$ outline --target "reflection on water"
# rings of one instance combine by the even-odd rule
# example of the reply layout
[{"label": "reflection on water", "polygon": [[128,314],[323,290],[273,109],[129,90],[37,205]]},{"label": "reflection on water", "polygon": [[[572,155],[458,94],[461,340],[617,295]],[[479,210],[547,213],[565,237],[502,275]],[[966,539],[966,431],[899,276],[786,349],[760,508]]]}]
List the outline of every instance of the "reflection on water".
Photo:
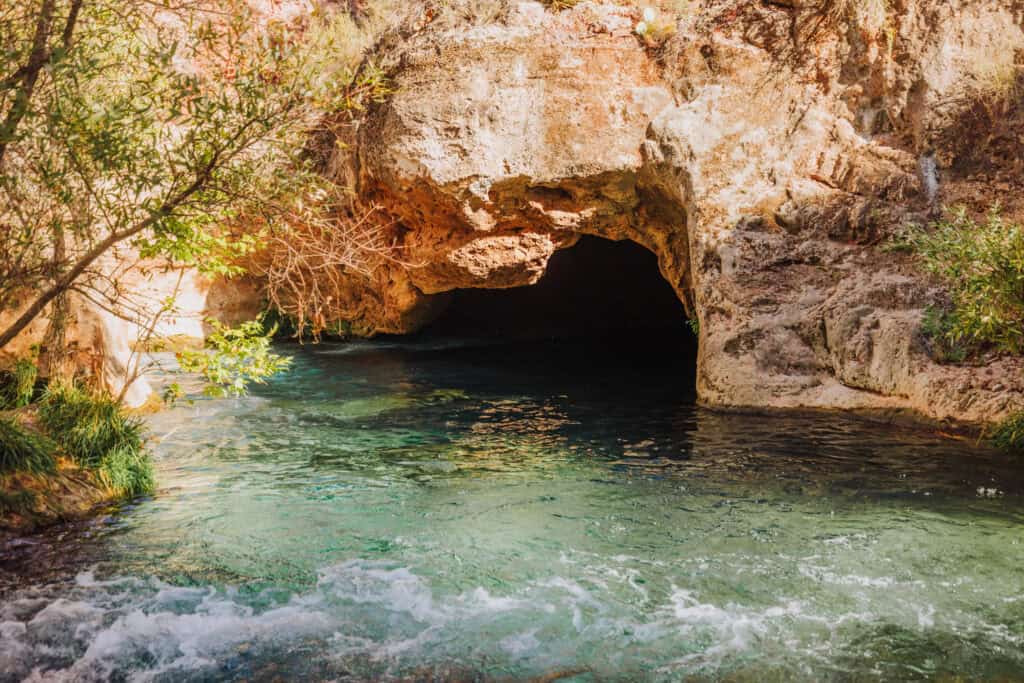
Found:
[{"label": "reflection on water", "polygon": [[967,444],[831,416],[765,419],[713,413],[693,407],[685,353],[673,368],[662,353],[556,344],[519,347],[380,342],[343,346],[295,347],[296,371],[241,401],[199,401],[153,417],[161,492],[115,515],[22,541],[3,552],[0,616],[0,680],[103,680],[141,676],[157,680],[272,679],[401,680],[768,680],[1019,679],[1024,677],[1024,463]]}]

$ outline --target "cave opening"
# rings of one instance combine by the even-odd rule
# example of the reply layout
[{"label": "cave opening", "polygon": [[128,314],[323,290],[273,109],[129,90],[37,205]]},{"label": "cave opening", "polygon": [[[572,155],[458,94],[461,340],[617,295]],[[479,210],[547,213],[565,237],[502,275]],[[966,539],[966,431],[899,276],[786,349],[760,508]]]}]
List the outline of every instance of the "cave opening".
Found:
[{"label": "cave opening", "polygon": [[585,373],[588,366],[629,371],[654,368],[677,377],[695,375],[698,342],[687,321],[687,312],[670,284],[662,277],[655,254],[630,240],[616,241],[584,235],[575,246],[558,251],[551,257],[546,273],[535,285],[506,289],[463,289],[452,292],[445,311],[420,333],[426,338],[449,337],[484,339],[531,349],[543,345],[545,354],[559,356],[569,365]]}]

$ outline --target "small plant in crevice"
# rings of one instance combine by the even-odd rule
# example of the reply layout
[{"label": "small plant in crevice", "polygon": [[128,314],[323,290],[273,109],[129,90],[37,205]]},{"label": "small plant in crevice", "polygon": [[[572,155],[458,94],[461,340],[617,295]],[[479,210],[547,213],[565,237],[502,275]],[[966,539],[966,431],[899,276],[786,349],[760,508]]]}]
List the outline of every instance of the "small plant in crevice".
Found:
[{"label": "small plant in crevice", "polygon": [[694,336],[699,338],[700,334],[700,320],[695,317],[687,320],[687,325],[691,332]]},{"label": "small plant in crevice", "polygon": [[1012,414],[999,423],[989,432],[988,437],[992,444],[1003,450],[1024,452],[1024,409]]},{"label": "small plant in crevice", "polygon": [[1024,226],[1004,220],[997,205],[991,210],[983,221],[974,221],[963,208],[956,209],[928,228],[910,227],[898,235],[889,247],[909,251],[918,256],[926,269],[942,281],[948,291],[950,306],[948,310],[926,315],[924,333],[943,338],[950,349],[963,349],[968,353],[991,349],[1001,352],[1017,354],[1024,352]]},{"label": "small plant in crevice", "polygon": [[49,439],[21,425],[14,418],[0,417],[0,473],[25,472],[38,474],[52,471],[56,465],[55,453],[56,445]]},{"label": "small plant in crevice", "polygon": [[642,17],[635,27],[635,32],[648,47],[661,47],[677,33],[676,17],[669,13],[663,13],[654,7],[645,7],[642,13]]}]

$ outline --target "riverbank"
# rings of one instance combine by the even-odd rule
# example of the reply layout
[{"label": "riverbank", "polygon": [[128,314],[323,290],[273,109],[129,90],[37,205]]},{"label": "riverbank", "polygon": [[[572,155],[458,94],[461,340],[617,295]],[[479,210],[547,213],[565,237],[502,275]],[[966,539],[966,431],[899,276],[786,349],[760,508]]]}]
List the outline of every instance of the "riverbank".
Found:
[{"label": "riverbank", "polygon": [[140,418],[125,411],[117,401],[103,394],[69,386],[52,386],[43,391],[26,394],[20,406],[0,412],[0,537],[27,533],[50,524],[83,517],[101,506],[114,504],[152,491],[155,484],[149,455],[144,446],[145,428]]},{"label": "riverbank", "polygon": [[113,489],[103,482],[98,474],[78,465],[70,459],[62,459],[57,462],[55,471],[41,474],[22,472],[0,474],[0,546],[16,537],[36,532],[53,525],[88,517],[105,508],[122,502],[124,498],[123,492]]}]

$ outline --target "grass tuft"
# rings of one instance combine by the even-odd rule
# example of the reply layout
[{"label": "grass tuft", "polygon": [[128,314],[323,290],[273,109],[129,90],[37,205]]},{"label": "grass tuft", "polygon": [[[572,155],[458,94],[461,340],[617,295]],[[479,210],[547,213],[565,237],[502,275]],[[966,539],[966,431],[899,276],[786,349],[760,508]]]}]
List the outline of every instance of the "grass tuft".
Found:
[{"label": "grass tuft", "polygon": [[143,448],[143,425],[141,420],[126,414],[117,401],[106,395],[90,392],[74,386],[59,385],[49,388],[40,403],[39,418],[41,423],[63,449],[81,466],[98,471],[109,486],[131,496],[153,491],[154,482],[151,464]]},{"label": "grass tuft", "polygon": [[1024,410],[1012,414],[994,427],[989,436],[992,443],[998,448],[1009,451],[1024,451]]},{"label": "grass tuft", "polygon": [[55,457],[56,445],[48,439],[27,429],[12,418],[0,417],[0,473],[22,472],[39,473],[54,471],[56,462]]},{"label": "grass tuft", "polygon": [[28,359],[19,359],[10,371],[4,373],[0,378],[0,409],[12,409],[24,407],[30,404],[35,394],[35,387],[38,371],[36,365]]},{"label": "grass tuft", "polygon": [[119,447],[142,449],[143,428],[141,420],[125,414],[118,403],[111,397],[91,392],[75,386],[55,385],[48,388],[40,403],[39,412],[40,423],[81,467],[98,468],[105,454]]},{"label": "grass tuft", "polygon": [[156,486],[151,462],[146,452],[139,448],[121,446],[110,451],[102,458],[99,468],[99,474],[107,485],[129,497],[133,497],[152,492]]}]

